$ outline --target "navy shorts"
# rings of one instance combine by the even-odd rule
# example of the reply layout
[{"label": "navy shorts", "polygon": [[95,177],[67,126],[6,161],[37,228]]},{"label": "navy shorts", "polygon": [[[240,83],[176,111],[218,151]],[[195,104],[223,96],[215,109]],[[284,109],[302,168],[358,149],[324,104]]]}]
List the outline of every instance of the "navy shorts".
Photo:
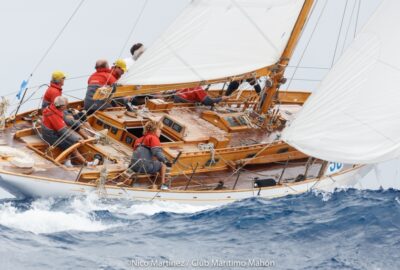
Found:
[{"label": "navy shorts", "polygon": [[132,162],[131,164],[133,165],[132,170],[138,173],[155,174],[161,171],[162,164],[160,161],[156,160],[141,160],[136,162],[136,160],[132,160]]}]

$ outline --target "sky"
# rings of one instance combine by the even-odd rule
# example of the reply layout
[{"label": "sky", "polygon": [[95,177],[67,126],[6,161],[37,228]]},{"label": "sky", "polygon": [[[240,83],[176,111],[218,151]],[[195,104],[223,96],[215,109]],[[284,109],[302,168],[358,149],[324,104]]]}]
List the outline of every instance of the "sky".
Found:
[{"label": "sky", "polygon": [[[37,0],[33,1],[25,0],[6,1],[0,0],[0,31],[2,38],[0,56],[3,62],[0,69],[2,76],[2,82],[0,89],[2,95],[17,91],[22,81],[33,73],[28,86],[34,87],[28,94],[35,90],[34,86],[49,83],[51,73],[55,70],[63,70],[69,79],[65,82],[64,90],[68,90],[86,87],[87,78],[94,70],[94,64],[97,59],[108,59],[110,63],[121,57],[126,57],[130,55],[129,50],[133,43],[140,42],[150,45],[183,9],[188,2],[187,0],[116,0],[112,1],[100,0],[71,0],[67,1],[53,0]],[[82,97],[86,91],[82,89],[69,93],[78,97]],[[63,32],[63,28],[80,3],[80,7]],[[61,34],[43,61],[40,61],[60,33]],[[42,88],[39,92],[41,96],[46,88]],[[139,15],[144,10],[140,19]],[[27,108],[34,105],[28,104]]]},{"label": "sky", "polygon": [[[67,1],[55,0],[16,0],[10,1],[0,0],[0,32],[1,36],[0,55],[2,62],[0,69],[1,78],[0,93],[10,99],[12,105],[16,104],[15,94],[23,80],[30,78],[28,95],[35,93],[34,97],[39,98],[45,91],[46,87],[38,89],[39,85],[49,83],[51,72],[55,70],[62,70],[68,75],[63,91],[71,99],[84,97],[87,78],[94,70],[95,60],[103,58],[108,59],[111,64],[115,59],[130,56],[129,50],[132,44],[140,42],[149,47],[191,0],[71,0]],[[287,70],[288,83],[282,89],[314,91],[318,86],[319,81],[324,77],[377,7],[382,0],[315,0],[315,6]],[[22,107],[22,111],[39,106],[40,100],[33,100]]]}]

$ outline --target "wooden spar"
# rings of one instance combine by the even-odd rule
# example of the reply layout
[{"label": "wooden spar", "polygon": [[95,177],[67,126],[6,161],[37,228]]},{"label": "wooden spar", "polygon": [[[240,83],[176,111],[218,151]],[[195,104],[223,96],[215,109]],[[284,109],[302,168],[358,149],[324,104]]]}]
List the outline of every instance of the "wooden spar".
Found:
[{"label": "wooden spar", "polygon": [[140,95],[156,93],[165,91],[178,89],[189,88],[204,85],[212,84],[229,82],[235,80],[241,80],[253,78],[258,78],[264,76],[268,76],[270,73],[270,67],[264,67],[257,70],[242,74],[233,76],[210,80],[201,81],[184,83],[171,84],[159,85],[145,85],[141,86],[137,85],[131,85],[117,86],[116,91],[112,94],[112,88],[101,88],[97,90],[93,97],[95,100],[104,99],[108,98],[111,93],[113,98],[129,96],[136,95]]},{"label": "wooden spar", "polygon": [[274,97],[280,85],[280,82],[283,76],[285,69],[287,66],[293,53],[299,39],[302,31],[311,9],[313,4],[314,0],[306,0],[301,11],[299,16],[293,29],[292,34],[282,55],[280,60],[276,67],[271,77],[273,82],[273,86],[268,89],[266,98],[261,107],[260,110],[261,113],[266,113],[272,105]]}]

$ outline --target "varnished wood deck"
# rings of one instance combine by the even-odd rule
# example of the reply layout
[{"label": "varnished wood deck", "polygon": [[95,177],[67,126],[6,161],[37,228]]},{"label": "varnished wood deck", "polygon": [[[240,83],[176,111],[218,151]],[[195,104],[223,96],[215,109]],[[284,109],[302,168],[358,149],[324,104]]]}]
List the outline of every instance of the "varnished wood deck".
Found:
[{"label": "varnished wood deck", "polygon": [[[179,152],[184,152],[168,177],[172,189],[199,189],[213,189],[223,181],[223,189],[232,189],[236,182],[235,189],[248,189],[253,187],[254,177],[281,179],[281,183],[291,182],[304,172],[306,159],[290,161],[282,177],[283,164],[266,160],[264,165],[248,165],[241,169],[239,179],[236,170],[242,163],[234,163],[238,160],[243,160],[247,165],[247,160],[262,150],[268,149],[269,145],[277,142],[278,132],[270,133],[266,130],[253,124],[233,132],[227,132],[211,119],[204,120],[202,115],[210,109],[203,107],[195,107],[177,106],[168,112],[160,111],[149,111],[136,115],[126,113],[124,109],[115,108],[109,111],[98,112],[90,121],[98,131],[108,126],[109,144],[94,143],[81,150],[89,151],[91,156],[96,152],[100,153],[106,159],[103,165],[92,167],[83,167],[78,165],[71,168],[63,167],[63,159],[57,164],[50,160],[55,158],[49,155],[59,155],[59,150],[51,152],[47,157],[43,154],[48,145],[37,135],[25,133],[18,139],[13,138],[16,131],[32,128],[32,124],[28,121],[23,121],[21,116],[17,117],[18,121],[15,125],[8,128],[3,134],[4,145],[14,147],[30,155],[35,161],[35,167],[31,170],[22,170],[12,166],[5,160],[0,160],[0,167],[7,171],[51,179],[57,179],[71,181],[94,182],[99,178],[101,169],[105,167],[109,174],[107,183],[112,185],[121,180],[117,177],[126,169],[132,154],[132,143],[126,144],[126,136],[134,136],[126,132],[130,128],[140,128],[148,119],[159,120],[166,116],[182,126],[185,130],[180,134],[171,134],[172,130],[165,129],[166,135],[175,141],[163,143],[164,152],[171,160],[177,156]],[[289,105],[279,105],[280,114],[289,121],[301,107],[295,104]],[[144,187],[149,187],[158,182],[154,176],[137,175],[135,184]],[[211,158],[211,152],[199,148],[201,143],[205,143],[214,142],[216,148],[215,156],[216,164],[207,165]],[[289,148],[275,144],[270,155],[286,162],[285,152]],[[322,164],[317,162],[310,167],[307,177],[315,177],[318,173]],[[227,115],[240,115],[240,107],[237,114],[227,111]],[[224,111],[214,113],[224,118]],[[114,127],[116,132],[112,134],[111,127]],[[200,164],[194,173],[195,164]],[[100,119],[101,126],[96,126]]]}]

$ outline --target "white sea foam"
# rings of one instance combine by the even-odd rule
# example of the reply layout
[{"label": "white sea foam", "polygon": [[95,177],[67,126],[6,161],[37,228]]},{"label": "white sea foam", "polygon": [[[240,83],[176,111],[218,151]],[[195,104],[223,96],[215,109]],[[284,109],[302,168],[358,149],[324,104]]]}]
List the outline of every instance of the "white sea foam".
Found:
[{"label": "white sea foam", "polygon": [[104,230],[117,225],[108,225],[104,224],[100,221],[95,220],[86,212],[77,211],[69,212],[65,212],[61,210],[52,210],[51,208],[54,203],[54,200],[43,200],[34,201],[28,210],[19,210],[10,203],[0,204],[0,224],[9,227],[32,232],[36,234],[47,233],[52,233],[62,231],[74,230],[91,232]]},{"label": "white sea foam", "polygon": [[193,213],[201,211],[215,207],[216,206],[198,206],[188,205],[170,202],[164,202],[157,201],[153,202],[142,202],[133,204],[128,207],[124,209],[119,209],[119,211],[124,213],[128,215],[142,214],[147,215],[153,215],[161,212],[184,213]]},{"label": "white sea foam", "polygon": [[184,213],[193,213],[201,211],[215,207],[216,206],[197,206],[191,205],[172,202],[154,201],[148,202],[144,202],[125,200],[114,200],[110,201],[106,200],[99,200],[99,199],[96,193],[93,193],[88,196],[84,197],[78,197],[74,198],[71,202],[71,207],[77,211],[89,212],[91,211],[106,210],[114,214],[124,214],[129,216],[131,215],[133,216],[138,214],[149,215],[153,215],[161,212]]},{"label": "white sea foam", "polygon": [[[332,194],[334,193],[326,191],[325,191],[314,189],[312,191],[315,196],[323,198],[322,199],[322,201],[326,202],[330,200],[332,198]],[[336,192],[338,191],[333,191]]]},{"label": "white sea foam", "polygon": [[76,197],[62,202],[51,199],[40,199],[33,201],[28,209],[19,209],[9,202],[0,205],[0,224],[8,227],[22,230],[32,232],[36,234],[46,233],[50,233],[73,230],[91,232],[100,231],[122,225],[121,221],[114,222],[110,221],[106,223],[93,217],[93,211],[108,211],[114,215],[121,216],[125,219],[135,218],[138,215],[145,215],[150,216],[161,212],[184,213],[193,213],[211,208],[210,206],[197,206],[181,204],[169,202],[161,202],[157,201],[151,202],[138,202],[126,200],[110,200],[100,199],[95,192],[85,197]]}]

